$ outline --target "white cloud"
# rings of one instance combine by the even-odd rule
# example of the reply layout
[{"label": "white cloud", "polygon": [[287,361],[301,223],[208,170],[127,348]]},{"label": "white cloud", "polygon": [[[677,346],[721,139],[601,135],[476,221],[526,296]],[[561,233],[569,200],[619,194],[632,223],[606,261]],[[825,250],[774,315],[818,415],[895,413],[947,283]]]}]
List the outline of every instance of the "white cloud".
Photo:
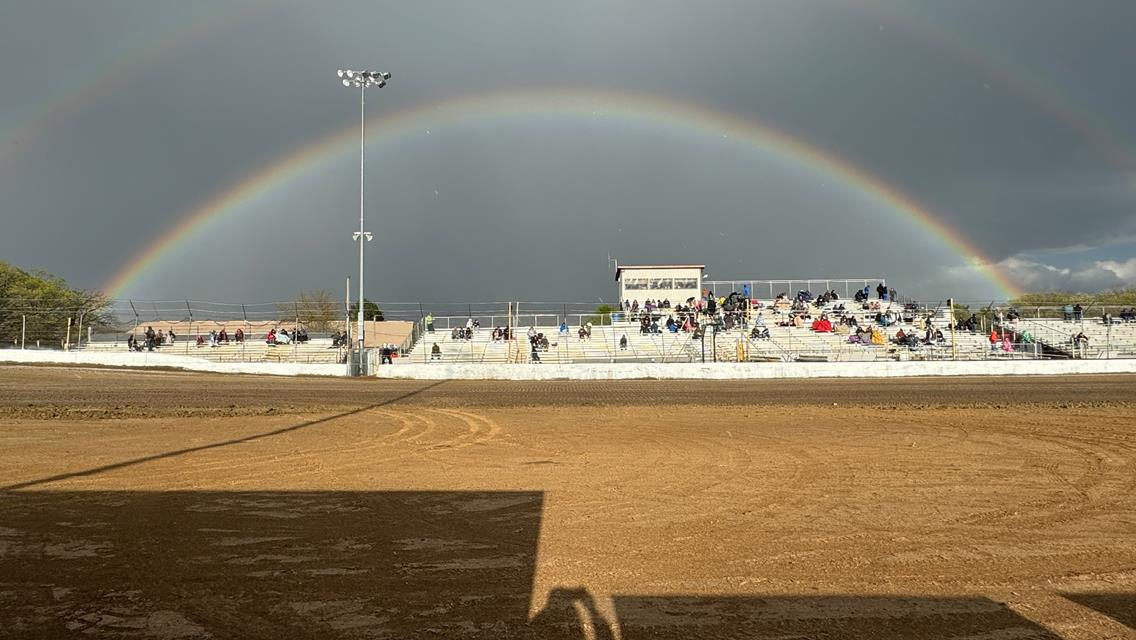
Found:
[{"label": "white cloud", "polygon": [[1036,291],[1047,290],[1061,290],[1090,292],[1120,287],[1136,286],[1136,257],[1123,262],[1110,260],[1095,261],[1072,267],[1060,267],[1012,255],[998,263],[997,267],[1005,273],[1023,289]]}]

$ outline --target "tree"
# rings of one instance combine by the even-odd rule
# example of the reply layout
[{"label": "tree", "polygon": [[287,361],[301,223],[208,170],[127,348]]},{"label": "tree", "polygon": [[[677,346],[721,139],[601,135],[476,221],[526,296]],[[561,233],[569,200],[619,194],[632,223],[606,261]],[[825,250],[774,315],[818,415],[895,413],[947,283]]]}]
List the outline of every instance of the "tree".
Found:
[{"label": "tree", "polygon": [[1042,307],[1046,306],[1059,307],[1069,304],[1128,305],[1136,304],[1136,287],[1127,289],[1116,289],[1092,293],[1055,291],[1026,293],[1011,301],[1011,306],[1028,307]]},{"label": "tree", "polygon": [[26,319],[26,339],[30,344],[38,340],[52,344],[62,344],[67,334],[68,318],[76,328],[71,332],[73,342],[79,338],[78,323],[98,329],[114,325],[114,318],[109,311],[110,301],[100,292],[80,290],[69,287],[62,278],[40,271],[27,272],[0,260],[0,340],[10,344],[19,341]]},{"label": "tree", "polygon": [[330,332],[337,321],[342,319],[342,308],[338,306],[338,301],[326,290],[318,289],[309,291],[303,291],[291,302],[277,304],[278,313],[285,318],[298,317],[299,321],[311,330],[317,332]]},{"label": "tree", "polygon": [[619,312],[617,308],[611,305],[606,304],[602,304],[596,307],[595,314],[597,315],[588,318],[588,321],[595,325],[608,325],[612,324],[612,313]]},{"label": "tree", "polygon": [[[368,299],[365,299],[363,308],[364,314],[364,319],[368,321],[384,321],[383,313],[379,307],[378,304]],[[350,307],[350,317],[352,321],[357,321],[358,307],[358,303],[352,303]]]}]

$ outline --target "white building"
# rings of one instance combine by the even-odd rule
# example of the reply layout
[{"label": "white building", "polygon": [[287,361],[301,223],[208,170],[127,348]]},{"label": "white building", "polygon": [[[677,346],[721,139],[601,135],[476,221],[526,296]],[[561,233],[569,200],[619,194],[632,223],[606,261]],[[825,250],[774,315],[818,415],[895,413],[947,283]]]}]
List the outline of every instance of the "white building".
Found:
[{"label": "white building", "polygon": [[638,301],[641,305],[648,299],[655,301],[668,300],[675,305],[683,303],[689,298],[700,296],[702,288],[702,274],[706,265],[621,265],[617,267],[615,279],[619,283],[620,301]]}]

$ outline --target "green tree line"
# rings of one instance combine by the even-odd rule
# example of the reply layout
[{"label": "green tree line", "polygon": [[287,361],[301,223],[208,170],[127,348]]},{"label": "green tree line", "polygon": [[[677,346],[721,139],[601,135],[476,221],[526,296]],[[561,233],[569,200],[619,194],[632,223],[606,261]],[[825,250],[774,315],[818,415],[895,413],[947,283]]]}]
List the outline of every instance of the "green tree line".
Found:
[{"label": "green tree line", "polygon": [[1080,304],[1084,306],[1091,304],[1112,306],[1117,305],[1136,305],[1136,288],[1128,288],[1102,291],[1093,293],[1056,291],[1027,293],[1011,301],[1011,305],[1017,307],[1062,306],[1068,304]]},{"label": "green tree line", "polygon": [[69,318],[72,324],[71,343],[78,341],[80,320],[83,327],[93,326],[96,330],[113,325],[114,319],[109,310],[109,301],[102,293],[71,288],[62,278],[40,271],[26,271],[0,260],[0,338],[6,345],[18,345],[26,320],[26,344],[34,344],[38,340],[45,346],[61,346],[66,338]]}]

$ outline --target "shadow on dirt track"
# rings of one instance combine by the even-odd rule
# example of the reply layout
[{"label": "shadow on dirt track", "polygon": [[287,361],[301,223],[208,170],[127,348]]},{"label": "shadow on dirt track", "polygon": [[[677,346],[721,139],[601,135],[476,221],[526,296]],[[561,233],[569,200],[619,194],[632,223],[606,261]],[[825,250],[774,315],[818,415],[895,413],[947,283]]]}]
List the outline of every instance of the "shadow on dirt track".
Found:
[{"label": "shadow on dirt track", "polygon": [[[615,594],[606,612],[585,589],[565,587],[540,596],[541,611],[529,619],[544,499],[542,492],[230,492],[20,491],[0,493],[0,620],[4,638],[139,637],[354,638],[614,638],[617,627],[623,638],[941,638],[980,637],[1057,638],[1054,634],[990,599],[886,596],[665,596]],[[1109,595],[1088,604],[1116,617]]]}]

